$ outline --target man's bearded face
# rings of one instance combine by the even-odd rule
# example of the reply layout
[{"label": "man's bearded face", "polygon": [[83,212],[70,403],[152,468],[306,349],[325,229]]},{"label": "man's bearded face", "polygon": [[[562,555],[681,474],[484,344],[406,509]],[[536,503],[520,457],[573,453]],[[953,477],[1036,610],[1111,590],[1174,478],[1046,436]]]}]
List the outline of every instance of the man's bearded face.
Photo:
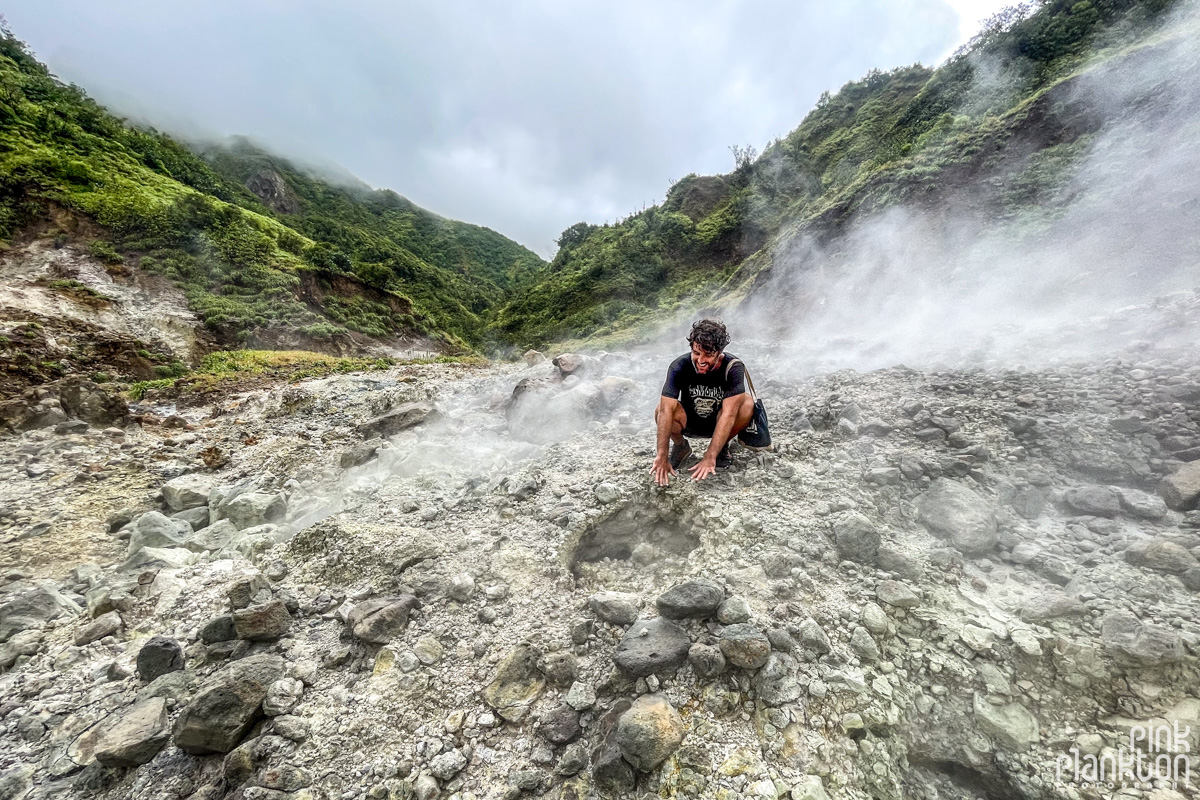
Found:
[{"label": "man's bearded face", "polygon": [[719,362],[721,357],[721,351],[712,352],[704,350],[698,343],[692,343],[691,348],[691,359],[698,374],[704,374],[715,368]]}]

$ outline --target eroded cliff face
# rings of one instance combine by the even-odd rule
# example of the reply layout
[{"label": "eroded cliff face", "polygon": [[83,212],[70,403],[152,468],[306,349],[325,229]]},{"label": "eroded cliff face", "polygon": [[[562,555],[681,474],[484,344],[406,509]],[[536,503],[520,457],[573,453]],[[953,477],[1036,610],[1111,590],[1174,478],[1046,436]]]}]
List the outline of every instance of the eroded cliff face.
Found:
[{"label": "eroded cliff face", "polygon": [[[768,346],[739,346],[769,407],[776,441],[768,452],[735,448],[732,466],[697,484],[681,473],[666,490],[650,485],[650,416],[668,354],[605,354],[507,366],[420,365],[253,390],[192,410],[134,405],[140,424],[60,424],[0,440],[0,535],[6,539],[0,621],[2,779],[14,797],[428,797],[603,796],[946,798],[1089,796],[1073,772],[1074,756],[1133,756],[1129,732],[1165,724],[1200,732],[1200,366],[1193,351],[1145,342],[1097,358],[1036,368],[885,369],[796,375]],[[1200,303],[1193,293],[1140,310],[1145,319],[1169,312],[1182,334]],[[1138,789],[1142,796],[1173,798],[1195,792],[1182,784]]]}]

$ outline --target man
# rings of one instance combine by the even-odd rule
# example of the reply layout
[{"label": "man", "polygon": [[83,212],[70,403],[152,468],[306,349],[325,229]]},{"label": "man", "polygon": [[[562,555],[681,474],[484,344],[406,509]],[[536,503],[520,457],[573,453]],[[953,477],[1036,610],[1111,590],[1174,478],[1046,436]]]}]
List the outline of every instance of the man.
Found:
[{"label": "man", "polygon": [[751,423],[754,411],[754,400],[746,391],[744,366],[734,355],[723,352],[730,339],[724,324],[717,320],[705,319],[694,323],[687,340],[692,350],[670,364],[655,416],[657,427],[657,451],[651,471],[657,484],[664,487],[692,452],[686,437],[712,439],[703,456],[689,471],[695,480],[702,480],[729,463],[728,443]]}]

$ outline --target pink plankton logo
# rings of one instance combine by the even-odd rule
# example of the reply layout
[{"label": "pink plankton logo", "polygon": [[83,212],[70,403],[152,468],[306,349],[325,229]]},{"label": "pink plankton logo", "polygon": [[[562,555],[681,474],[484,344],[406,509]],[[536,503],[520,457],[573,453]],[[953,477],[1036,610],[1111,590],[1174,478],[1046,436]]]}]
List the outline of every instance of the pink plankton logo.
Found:
[{"label": "pink plankton logo", "polygon": [[1190,788],[1190,726],[1180,727],[1179,721],[1169,725],[1135,725],[1130,728],[1127,748],[1123,742],[1114,750],[1106,747],[1100,755],[1082,754],[1077,746],[1056,758],[1056,783],[1086,787],[1128,788],[1133,787],[1150,789],[1165,784],[1173,788]]}]

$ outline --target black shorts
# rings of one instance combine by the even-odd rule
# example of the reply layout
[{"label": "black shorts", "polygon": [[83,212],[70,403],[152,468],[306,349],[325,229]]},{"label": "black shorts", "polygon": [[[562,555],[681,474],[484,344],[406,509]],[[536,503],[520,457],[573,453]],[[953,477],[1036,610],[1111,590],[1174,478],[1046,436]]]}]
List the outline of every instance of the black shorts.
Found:
[{"label": "black shorts", "polygon": [[711,438],[715,432],[715,420],[707,421],[688,416],[682,433],[685,437],[692,438]]}]

